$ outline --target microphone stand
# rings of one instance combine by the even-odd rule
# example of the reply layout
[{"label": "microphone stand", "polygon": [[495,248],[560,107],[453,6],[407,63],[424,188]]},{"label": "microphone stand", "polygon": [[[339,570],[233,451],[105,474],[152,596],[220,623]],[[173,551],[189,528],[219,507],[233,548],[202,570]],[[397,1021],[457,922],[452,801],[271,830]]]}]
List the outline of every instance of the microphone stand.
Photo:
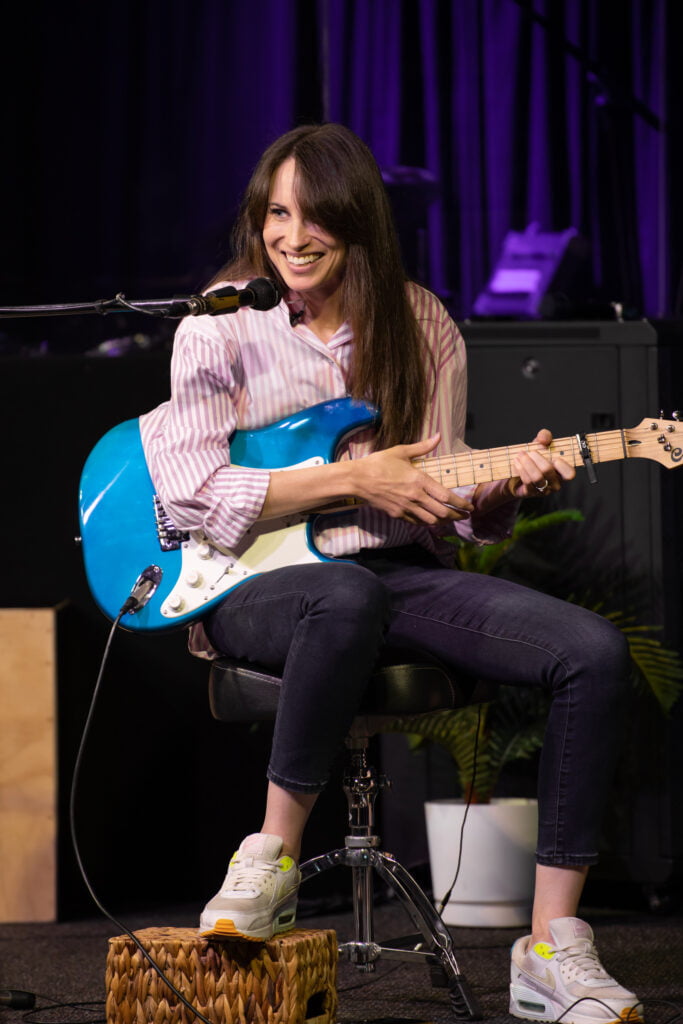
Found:
[{"label": "microphone stand", "polygon": [[99,300],[89,303],[78,303],[8,307],[0,307],[0,319],[93,314],[103,315],[126,312],[140,313],[158,318],[180,319],[192,313],[192,308],[197,298],[190,296],[170,299],[129,301],[120,293],[113,299]]}]

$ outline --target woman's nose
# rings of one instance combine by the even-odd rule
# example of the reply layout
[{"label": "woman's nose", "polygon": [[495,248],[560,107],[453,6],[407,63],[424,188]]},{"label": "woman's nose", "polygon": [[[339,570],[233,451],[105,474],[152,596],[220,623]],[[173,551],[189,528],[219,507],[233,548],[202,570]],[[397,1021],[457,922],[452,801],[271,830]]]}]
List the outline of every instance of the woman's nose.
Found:
[{"label": "woman's nose", "polygon": [[307,222],[298,218],[292,218],[289,223],[288,227],[287,240],[289,244],[292,248],[303,248],[307,243],[310,237],[310,230]]}]

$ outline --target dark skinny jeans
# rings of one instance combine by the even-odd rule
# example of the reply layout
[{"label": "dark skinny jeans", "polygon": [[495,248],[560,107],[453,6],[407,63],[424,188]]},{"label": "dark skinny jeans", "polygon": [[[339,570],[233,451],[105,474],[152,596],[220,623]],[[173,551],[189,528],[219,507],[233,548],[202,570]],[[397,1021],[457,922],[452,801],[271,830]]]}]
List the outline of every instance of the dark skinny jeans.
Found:
[{"label": "dark skinny jeans", "polygon": [[552,701],[539,767],[539,826],[537,862],[550,865],[584,865],[596,862],[600,826],[613,775],[628,689],[628,651],[622,632],[606,620],[588,610],[497,578],[442,567],[426,553],[414,548],[362,553],[353,561],[286,567],[255,577],[233,590],[204,623],[215,648],[231,656],[251,660],[282,674],[282,693],[275,725],[268,778],[288,791],[318,792],[325,786],[332,763],[343,742],[383,644],[430,653],[454,669],[502,683],[541,686],[550,690]]}]

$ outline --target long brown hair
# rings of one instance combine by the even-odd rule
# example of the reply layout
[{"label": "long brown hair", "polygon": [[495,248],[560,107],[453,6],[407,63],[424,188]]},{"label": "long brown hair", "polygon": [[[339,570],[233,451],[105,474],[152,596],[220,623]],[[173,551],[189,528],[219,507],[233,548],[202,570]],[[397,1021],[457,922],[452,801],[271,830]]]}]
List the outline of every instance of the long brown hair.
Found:
[{"label": "long brown hair", "polygon": [[285,293],[287,288],[268,258],[262,238],[273,174],[287,158],[295,158],[297,200],[304,216],[346,244],[347,254],[341,289],[341,312],[351,325],[355,339],[349,390],[354,397],[368,399],[382,410],[377,448],[419,439],[428,395],[426,364],[430,356],[408,300],[399,244],[387,195],[375,159],[366,145],[350,129],[334,123],[301,126],[280,137],[264,152],[247,187],[233,234],[233,257],[211,281],[244,279],[256,275],[275,277]]}]

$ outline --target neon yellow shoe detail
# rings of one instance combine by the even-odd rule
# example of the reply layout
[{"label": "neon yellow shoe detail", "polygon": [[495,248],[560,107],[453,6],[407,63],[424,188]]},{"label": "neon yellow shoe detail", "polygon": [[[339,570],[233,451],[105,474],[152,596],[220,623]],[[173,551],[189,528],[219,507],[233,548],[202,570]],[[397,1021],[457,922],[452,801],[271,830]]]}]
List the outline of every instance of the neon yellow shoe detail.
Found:
[{"label": "neon yellow shoe detail", "polygon": [[642,1004],[634,993],[623,987],[607,973],[600,961],[593,940],[593,933],[588,924],[577,918],[557,918],[549,923],[552,943],[539,942],[531,948],[528,936],[517,940],[512,949],[510,996],[510,1012],[513,1016],[530,1020],[550,1022],[560,1021],[564,1024],[642,1024],[644,1017]]}]

